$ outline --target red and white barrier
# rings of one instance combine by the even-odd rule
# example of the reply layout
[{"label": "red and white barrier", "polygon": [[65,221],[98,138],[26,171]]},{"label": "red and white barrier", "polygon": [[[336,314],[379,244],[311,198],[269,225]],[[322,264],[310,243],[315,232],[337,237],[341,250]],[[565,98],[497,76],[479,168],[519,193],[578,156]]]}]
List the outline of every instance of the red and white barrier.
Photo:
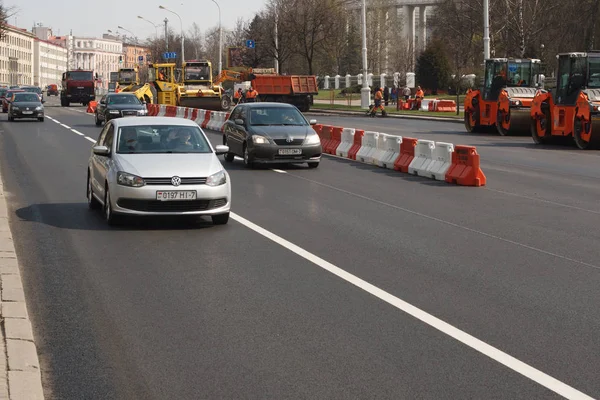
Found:
[{"label": "red and white barrier", "polygon": [[394,165],[400,154],[400,149],[402,142],[402,136],[386,135],[384,144],[385,152],[381,159],[381,161],[378,165],[383,168],[394,169]]},{"label": "red and white barrier", "polygon": [[340,145],[336,148],[336,155],[341,157],[348,158],[349,151],[353,145],[354,139],[355,130],[351,128],[343,128],[341,136],[341,141]]},{"label": "red and white barrier", "polygon": [[415,150],[415,156],[410,165],[408,170],[409,174],[417,175],[425,177],[431,177],[428,174],[427,169],[433,161],[433,151],[435,147],[435,142],[430,140],[418,140]]},{"label": "red and white barrier", "polygon": [[386,149],[386,139],[388,135],[384,133],[379,133],[377,140],[377,144],[376,149],[373,154],[372,156],[373,160],[373,164],[380,166],[382,166],[382,162],[384,155],[385,157]]}]

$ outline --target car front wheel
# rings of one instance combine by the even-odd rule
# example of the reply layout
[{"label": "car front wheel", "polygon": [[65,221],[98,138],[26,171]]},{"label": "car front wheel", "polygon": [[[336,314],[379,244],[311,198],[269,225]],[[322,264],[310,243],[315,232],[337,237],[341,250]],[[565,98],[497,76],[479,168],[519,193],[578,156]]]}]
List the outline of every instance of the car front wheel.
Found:
[{"label": "car front wheel", "polygon": [[111,201],[110,196],[108,185],[106,186],[105,195],[105,200],[104,209],[105,219],[109,225],[113,226],[118,224],[119,220],[118,215],[116,215],[112,209]]}]

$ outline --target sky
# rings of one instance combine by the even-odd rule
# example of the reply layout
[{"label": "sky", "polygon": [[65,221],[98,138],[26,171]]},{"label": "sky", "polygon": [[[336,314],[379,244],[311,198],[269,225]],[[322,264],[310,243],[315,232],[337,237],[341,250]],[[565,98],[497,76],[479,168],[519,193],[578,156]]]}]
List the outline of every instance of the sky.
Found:
[{"label": "sky", "polygon": [[[182,20],[184,31],[188,30],[195,21],[204,34],[208,29],[218,27],[219,13],[217,5],[211,0],[106,0],[88,2],[80,0],[3,0],[5,7],[14,7],[17,14],[9,18],[8,23],[29,30],[36,24],[52,28],[55,35],[66,35],[72,29],[74,36],[100,37],[109,30],[131,37],[130,33],[117,28],[120,26],[132,32],[141,40],[155,35],[156,30],[150,23],[138,18],[138,14],[155,24],[160,25],[158,33],[164,32],[164,20],[167,16],[169,27],[179,34],[182,24],[177,16],[165,10],[159,9],[161,5],[179,14]],[[238,18],[250,19],[256,12],[265,8],[267,0],[216,0],[220,7],[223,28],[233,29]]]}]

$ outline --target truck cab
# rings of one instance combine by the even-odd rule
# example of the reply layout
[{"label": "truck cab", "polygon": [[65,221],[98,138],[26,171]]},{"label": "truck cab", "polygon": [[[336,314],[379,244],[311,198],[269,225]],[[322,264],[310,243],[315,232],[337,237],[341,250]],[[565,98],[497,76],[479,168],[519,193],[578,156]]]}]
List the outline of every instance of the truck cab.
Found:
[{"label": "truck cab", "polygon": [[79,69],[77,70],[67,71],[62,74],[62,89],[60,94],[61,106],[67,107],[72,103],[81,103],[82,105],[86,105],[91,101],[95,101],[95,83],[98,76],[90,70],[85,70]]}]

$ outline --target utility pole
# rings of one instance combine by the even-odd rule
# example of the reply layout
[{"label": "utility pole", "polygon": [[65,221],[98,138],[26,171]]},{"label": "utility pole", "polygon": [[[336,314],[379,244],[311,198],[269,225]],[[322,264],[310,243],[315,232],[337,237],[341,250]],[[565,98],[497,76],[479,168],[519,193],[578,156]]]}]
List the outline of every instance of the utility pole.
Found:
[{"label": "utility pole", "polygon": [[370,89],[368,83],[368,76],[367,53],[367,38],[366,31],[367,27],[366,22],[366,0],[362,0],[362,50],[363,72],[363,82],[361,92],[361,109],[368,109],[370,102]]},{"label": "utility pole", "polygon": [[165,51],[168,52],[169,47],[168,40],[168,20],[165,16],[164,22],[165,26],[165,39],[166,47]]},{"label": "utility pole", "polygon": [[274,39],[275,49],[275,71],[278,75],[279,73],[279,62],[278,41],[278,14],[276,11],[275,16]]},{"label": "utility pole", "polygon": [[490,48],[489,25],[489,0],[483,0],[483,12],[484,34],[483,41],[484,45],[484,60],[490,58]]}]

